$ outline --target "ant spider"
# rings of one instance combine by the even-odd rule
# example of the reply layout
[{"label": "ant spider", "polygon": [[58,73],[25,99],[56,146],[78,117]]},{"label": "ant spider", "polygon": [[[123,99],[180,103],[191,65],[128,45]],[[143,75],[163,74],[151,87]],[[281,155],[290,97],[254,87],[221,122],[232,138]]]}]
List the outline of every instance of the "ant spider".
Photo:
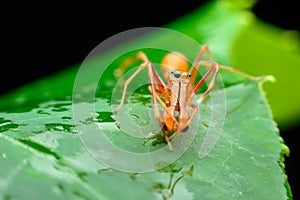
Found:
[{"label": "ant spider", "polygon": [[[262,77],[254,77],[231,67],[223,66],[216,62],[212,62],[212,58],[207,45],[203,45],[190,69],[188,70],[189,65],[187,59],[182,54],[175,52],[168,53],[163,59],[161,65],[161,69],[166,82],[166,84],[157,73],[145,53],[141,52],[137,53],[136,56],[126,59],[120,67],[115,72],[115,74],[120,74],[125,71],[126,67],[135,62],[141,59],[142,63],[136,71],[125,81],[121,101],[119,105],[115,110],[115,114],[121,109],[124,103],[127,87],[130,83],[138,74],[142,70],[147,67],[150,84],[148,88],[152,96],[154,110],[154,114],[157,119],[162,131],[162,132],[171,152],[173,150],[170,141],[178,134],[187,131],[191,123],[198,111],[198,107],[214,86],[218,74],[221,69],[236,73],[252,80],[260,80]],[[197,106],[192,103],[194,96],[212,73],[212,77],[204,93],[196,100]],[[195,83],[196,77],[200,66],[204,66],[208,68],[207,72],[203,76],[196,85]],[[200,61],[204,53],[206,53],[209,61]],[[163,112],[160,114],[157,102],[162,106]],[[192,113],[189,111],[192,107]],[[178,115],[175,114],[177,110]],[[166,133],[169,132],[170,136]]]}]

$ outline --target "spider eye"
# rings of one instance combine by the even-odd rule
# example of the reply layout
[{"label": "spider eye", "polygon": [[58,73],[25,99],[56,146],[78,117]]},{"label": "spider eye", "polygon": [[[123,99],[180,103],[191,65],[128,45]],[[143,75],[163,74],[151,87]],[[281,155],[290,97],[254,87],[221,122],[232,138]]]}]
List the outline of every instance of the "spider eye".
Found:
[{"label": "spider eye", "polygon": [[185,72],[184,73],[183,71],[182,76],[185,80],[188,76],[189,75]]},{"label": "spider eye", "polygon": [[181,75],[182,74],[178,71],[176,71],[173,73],[176,78],[179,78]]},{"label": "spider eye", "polygon": [[188,72],[183,72],[181,75],[181,77],[185,79],[191,77],[191,74],[187,73]]}]

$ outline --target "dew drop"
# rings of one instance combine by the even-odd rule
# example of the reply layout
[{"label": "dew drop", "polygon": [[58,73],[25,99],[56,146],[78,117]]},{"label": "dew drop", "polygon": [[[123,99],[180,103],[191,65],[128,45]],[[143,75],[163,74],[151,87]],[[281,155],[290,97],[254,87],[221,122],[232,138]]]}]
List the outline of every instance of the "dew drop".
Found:
[{"label": "dew drop", "polygon": [[3,160],[4,159],[8,158],[6,157],[8,156],[4,153],[2,153]]}]

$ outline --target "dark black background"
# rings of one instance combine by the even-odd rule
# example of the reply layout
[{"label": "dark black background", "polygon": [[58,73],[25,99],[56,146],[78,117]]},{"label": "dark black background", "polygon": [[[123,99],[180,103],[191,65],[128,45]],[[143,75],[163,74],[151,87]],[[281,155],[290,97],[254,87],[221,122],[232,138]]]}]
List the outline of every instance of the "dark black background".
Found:
[{"label": "dark black background", "polygon": [[[4,94],[41,77],[48,76],[83,60],[92,49],[105,39],[117,33],[133,28],[149,26],[160,26],[172,21],[178,17],[199,7],[207,1],[188,0],[184,1],[175,0],[173,1],[152,1],[126,2],[108,1],[104,4],[89,2],[88,1],[77,3],[73,2],[67,3],[62,3],[36,2],[28,1],[21,3],[15,3],[8,5],[3,5],[1,17],[1,37],[3,41],[1,43],[1,64],[0,95]],[[279,1],[265,0],[260,0],[254,8],[254,12],[260,19],[264,21],[285,29],[294,29],[299,31],[299,23],[300,17],[297,10],[296,1],[292,0]],[[299,184],[299,164],[296,164],[296,159],[299,155],[297,148],[299,141],[296,137],[300,127],[294,127],[289,130],[281,130],[281,133],[286,143],[290,148],[292,153],[291,157],[286,159],[286,169],[295,199],[299,198],[299,194],[296,188]]]}]

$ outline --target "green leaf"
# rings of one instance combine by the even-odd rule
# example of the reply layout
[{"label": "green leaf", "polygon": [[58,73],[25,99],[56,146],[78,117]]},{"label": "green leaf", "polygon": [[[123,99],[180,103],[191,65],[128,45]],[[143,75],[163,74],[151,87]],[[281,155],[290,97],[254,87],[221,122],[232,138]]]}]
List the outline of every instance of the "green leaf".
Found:
[{"label": "green leaf", "polygon": [[[274,121],[262,87],[263,82],[251,81],[232,73],[224,72],[220,73],[226,88],[217,86],[200,106],[198,116],[193,123],[195,128],[184,134],[196,135],[193,143],[181,157],[168,165],[148,173],[129,173],[116,170],[97,160],[90,154],[82,143],[78,125],[95,124],[100,127],[108,140],[125,150],[138,153],[152,152],[166,146],[161,135],[156,135],[147,141],[145,138],[136,138],[124,133],[122,127],[132,128],[130,124],[118,123],[116,116],[112,115],[111,102],[112,87],[118,81],[112,77],[113,71],[123,59],[135,53],[135,51],[119,55],[122,50],[132,48],[142,44],[162,44],[166,46],[180,46],[188,57],[194,57],[197,52],[186,43],[179,40],[176,44],[166,36],[154,32],[109,50],[88,62],[89,67],[104,66],[106,57],[120,55],[105,72],[99,84],[95,84],[98,88],[94,101],[81,102],[81,97],[91,93],[91,86],[79,88],[83,95],[72,101],[72,90],[78,66],[61,73],[20,89],[14,93],[0,99],[1,108],[0,119],[0,199],[71,199],[214,199],[291,199],[291,193],[284,170],[284,155],[288,153],[288,149],[284,144]],[[249,12],[239,8],[231,7],[229,1],[223,1],[228,3],[213,2],[168,26],[192,36],[200,43],[209,42],[212,53],[217,61],[227,65],[231,64],[230,50],[239,34],[245,27],[245,20],[249,18]],[[151,98],[146,88],[139,88],[130,99],[130,114],[128,118],[143,128],[154,121],[147,113],[153,113]],[[74,124],[74,108],[82,103],[95,108],[95,112],[80,122]],[[211,121],[215,107],[225,108],[226,117],[220,132],[209,130],[218,125],[219,121]],[[159,62],[164,51],[158,52],[151,49],[143,49],[153,62]],[[225,106],[217,100],[222,99],[226,93]],[[219,136],[213,141],[208,140],[209,136]],[[146,70],[141,76],[143,80],[148,76]],[[223,113],[215,112],[217,118]],[[140,163],[132,163],[133,167]],[[226,40],[220,40],[226,36]]]},{"label": "green leaf", "polygon": [[[221,135],[216,145],[206,157],[199,159],[199,149],[205,137],[205,133],[210,119],[209,110],[209,105],[206,101],[201,107],[201,119],[196,138],[192,145],[185,154],[168,168],[145,174],[128,174],[109,169],[95,160],[85,150],[81,143],[73,123],[70,110],[71,106],[69,101],[45,103],[29,112],[21,113],[2,113],[2,122],[1,127],[7,126],[1,133],[1,189],[3,198],[20,198],[33,199],[40,195],[46,198],[64,199],[69,198],[106,199],[131,198],[160,199],[164,196],[176,199],[182,197],[190,198],[200,197],[204,199],[219,199],[251,198],[259,199],[267,196],[271,199],[286,199],[287,191],[284,185],[286,180],[280,159],[282,144],[276,128],[270,116],[270,112],[259,83],[255,82],[245,82],[225,89],[228,100],[226,100],[227,114],[226,121]],[[118,128],[106,129],[110,139],[120,146],[132,151],[146,148],[143,144],[143,138],[139,142],[126,134],[122,134]],[[110,115],[105,115],[101,113],[109,113],[109,104],[98,98],[101,103],[101,111],[95,121],[115,127],[114,122],[110,122]],[[143,106],[135,106],[137,110],[144,110]],[[114,193],[115,187],[124,192]],[[56,107],[64,108],[61,110],[53,109]],[[159,147],[167,144],[163,143]]]}]

